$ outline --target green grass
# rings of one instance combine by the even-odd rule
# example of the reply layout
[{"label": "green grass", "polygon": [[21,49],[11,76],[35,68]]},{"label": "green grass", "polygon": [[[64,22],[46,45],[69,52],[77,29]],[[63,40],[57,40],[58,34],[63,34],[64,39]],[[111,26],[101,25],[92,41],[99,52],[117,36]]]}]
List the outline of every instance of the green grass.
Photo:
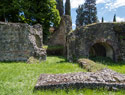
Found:
[{"label": "green grass", "polygon": [[113,62],[108,62],[102,61],[101,64],[102,64],[108,68],[120,73],[125,74],[125,62],[115,62],[117,63]]},{"label": "green grass", "polygon": [[115,62],[108,58],[98,57],[94,59],[93,60],[98,64],[100,64],[107,68],[108,68],[120,73],[125,74],[125,61],[119,62]]},{"label": "green grass", "polygon": [[18,63],[0,63],[0,95],[32,95],[33,93],[33,89],[38,79],[40,74],[45,73],[64,73],[77,72],[81,72],[86,71],[82,69],[76,64],[70,63],[65,61],[65,59],[61,57],[48,57],[46,62],[44,62],[40,64],[34,64]]},{"label": "green grass", "polygon": [[125,95],[125,91],[120,91],[114,92],[116,91],[111,91],[100,89],[94,89],[96,90],[88,89],[79,89],[81,90],[73,89],[68,90],[70,91],[66,90],[62,90],[58,89],[54,91],[47,90],[42,92],[40,91],[37,92],[37,95]]},{"label": "green grass", "polygon": [[64,48],[64,47],[59,45],[55,46],[50,46],[44,45],[43,48],[47,50],[60,50]]},{"label": "green grass", "polygon": [[[64,58],[62,57],[48,57],[46,62],[42,62],[41,64],[33,64],[19,63],[11,62],[13,63],[0,63],[0,95],[124,95],[125,91],[120,91],[116,92],[103,90],[94,90],[86,89],[76,90],[72,90],[72,89],[68,91],[66,90],[61,90],[57,89],[56,91],[49,91],[51,90],[43,91],[35,91],[34,93],[34,87],[38,79],[40,74],[45,73],[55,74],[56,73],[62,73],[79,72],[86,72],[86,71],[79,67],[77,64],[73,63],[66,62]],[[121,67],[123,69],[116,69],[117,68],[114,64],[112,68],[113,70],[115,67],[116,72],[117,70],[120,72],[119,70],[123,70],[124,66]],[[111,68],[109,64],[108,67],[110,67]],[[124,70],[123,72],[120,73],[124,73]]]}]

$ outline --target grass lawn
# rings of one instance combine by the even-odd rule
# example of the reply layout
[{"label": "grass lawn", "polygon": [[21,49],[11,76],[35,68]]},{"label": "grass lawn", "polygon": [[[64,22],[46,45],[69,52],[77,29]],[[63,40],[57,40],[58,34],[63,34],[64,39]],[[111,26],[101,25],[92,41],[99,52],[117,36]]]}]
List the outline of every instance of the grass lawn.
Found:
[{"label": "grass lawn", "polygon": [[[107,58],[102,58],[100,56],[98,60],[98,58],[96,59],[95,60],[96,63],[101,64],[107,68],[109,68],[115,71],[120,73],[125,74],[125,62],[121,61],[123,62],[113,62],[113,61],[109,59],[107,61]],[[103,59],[104,59],[104,60],[103,61]]]},{"label": "grass lawn", "polygon": [[[0,95],[125,95],[125,91],[111,92],[113,91],[99,90],[82,89],[80,90],[68,90],[70,91],[61,90],[57,89],[56,91],[37,91],[33,92],[34,87],[38,79],[40,74],[45,73],[62,73],[79,72],[86,72],[86,71],[80,68],[77,64],[73,63],[66,62],[64,58],[60,57],[48,57],[46,62],[42,62],[41,64],[35,64],[17,63],[0,63]],[[125,73],[125,64],[119,65],[109,65],[102,63],[112,69],[122,73]]]}]

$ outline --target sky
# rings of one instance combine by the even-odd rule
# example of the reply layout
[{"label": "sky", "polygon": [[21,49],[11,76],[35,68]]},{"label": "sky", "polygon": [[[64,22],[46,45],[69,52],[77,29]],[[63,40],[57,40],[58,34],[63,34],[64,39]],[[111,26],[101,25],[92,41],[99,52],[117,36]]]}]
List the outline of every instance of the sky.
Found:
[{"label": "sky", "polygon": [[[122,22],[125,21],[125,0],[96,0],[97,14],[97,18],[98,16],[99,21],[101,21],[101,18],[104,17],[104,22],[112,22],[113,20],[114,14],[116,14],[116,19],[118,22]],[[71,12],[73,27],[74,30],[76,26],[75,23],[76,17],[77,13],[76,15],[76,9],[77,9],[79,5],[84,4],[85,0],[70,0],[71,2]],[[65,0],[64,1],[65,3]]]}]

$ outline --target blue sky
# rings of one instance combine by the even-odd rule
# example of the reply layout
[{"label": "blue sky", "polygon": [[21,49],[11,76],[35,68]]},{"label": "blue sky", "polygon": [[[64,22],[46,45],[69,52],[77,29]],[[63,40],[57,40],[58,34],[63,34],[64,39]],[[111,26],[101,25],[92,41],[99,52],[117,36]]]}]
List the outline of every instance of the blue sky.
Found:
[{"label": "blue sky", "polygon": [[[116,18],[118,22],[125,21],[125,0],[98,0],[96,1],[97,5],[97,15],[99,20],[101,20],[102,17],[104,17],[104,21],[107,22],[112,22],[114,14],[116,14],[117,18]],[[76,15],[76,10],[80,4],[82,4],[86,1],[84,0],[70,0],[71,2],[71,13],[73,25],[73,29],[75,29],[75,23],[76,17],[77,13]],[[64,1],[65,3],[65,0]]]}]

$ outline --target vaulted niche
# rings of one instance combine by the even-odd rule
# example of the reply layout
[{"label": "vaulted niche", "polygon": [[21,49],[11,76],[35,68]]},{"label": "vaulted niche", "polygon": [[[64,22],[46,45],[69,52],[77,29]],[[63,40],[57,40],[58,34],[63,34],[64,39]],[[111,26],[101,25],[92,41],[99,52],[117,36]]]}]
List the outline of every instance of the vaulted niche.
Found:
[{"label": "vaulted niche", "polygon": [[91,57],[95,57],[99,56],[104,57],[108,57],[112,59],[113,61],[114,59],[114,50],[113,49],[109,44],[105,43],[97,43],[95,44],[90,48],[89,53],[90,58]]}]

